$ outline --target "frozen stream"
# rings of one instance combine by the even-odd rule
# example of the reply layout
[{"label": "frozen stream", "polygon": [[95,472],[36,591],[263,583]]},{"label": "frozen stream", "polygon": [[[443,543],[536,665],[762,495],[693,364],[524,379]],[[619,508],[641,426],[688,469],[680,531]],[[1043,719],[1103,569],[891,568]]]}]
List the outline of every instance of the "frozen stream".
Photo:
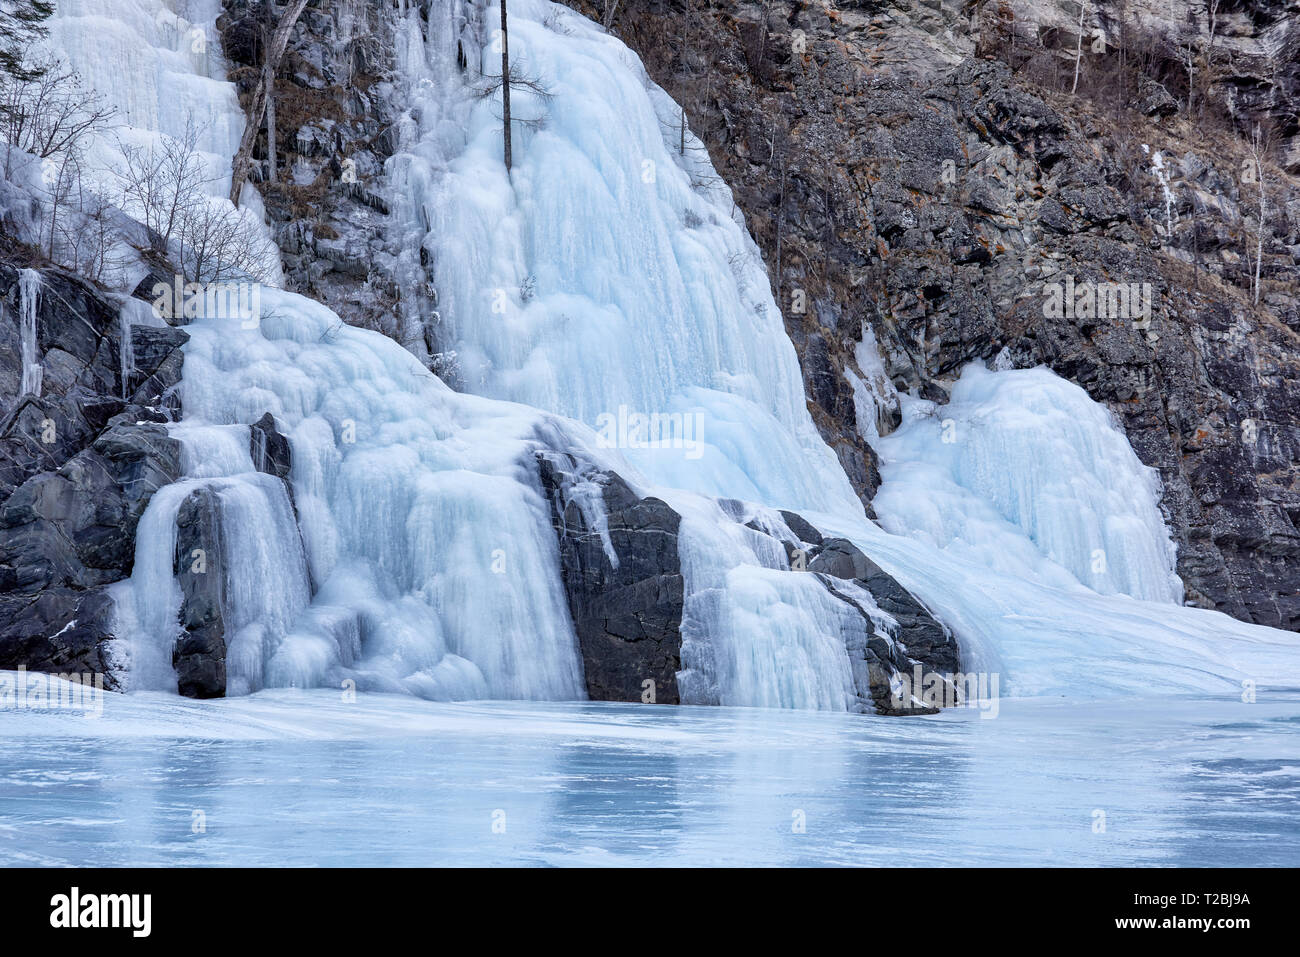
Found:
[{"label": "frozen stream", "polygon": [[[109,697],[102,717],[38,710],[0,712],[0,861],[5,864],[210,865],[1055,865],[1300,865],[1300,694],[1264,693],[1251,705],[1229,697],[1077,702],[1051,698],[1005,700],[992,721],[966,708],[911,721],[801,711],[537,702],[434,703],[407,696],[372,694],[347,704],[338,692],[273,690],[235,699],[202,703],[154,693]],[[1105,831],[1093,831],[1098,811],[1105,812]]]}]

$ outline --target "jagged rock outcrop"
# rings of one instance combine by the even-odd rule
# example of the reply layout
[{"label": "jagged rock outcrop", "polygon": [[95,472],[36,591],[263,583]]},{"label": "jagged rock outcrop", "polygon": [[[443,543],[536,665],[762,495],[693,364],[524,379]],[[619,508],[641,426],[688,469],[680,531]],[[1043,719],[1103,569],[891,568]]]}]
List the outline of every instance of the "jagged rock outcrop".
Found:
[{"label": "jagged rock outcrop", "polygon": [[[264,129],[254,148],[253,179],[261,195],[281,254],[287,288],[326,304],[350,324],[379,330],[401,341],[404,333],[399,320],[401,294],[394,278],[400,247],[389,235],[390,208],[382,185],[385,162],[395,150],[400,104],[391,74],[393,39],[391,9],[355,0],[335,4],[312,0],[295,26],[275,80],[276,170],[272,183],[267,140]],[[249,0],[226,0],[218,23],[231,77],[246,107],[260,74],[267,5]]]},{"label": "jagged rock outcrop", "polygon": [[898,623],[902,652],[911,659],[941,673],[954,673],[961,670],[959,649],[951,632],[931,614],[927,608],[853,544],[845,539],[830,539],[814,544],[808,555],[808,571],[839,579],[856,581],[871,593],[880,609],[892,616]]},{"label": "jagged rock outcrop", "polygon": [[291,447],[288,438],[278,430],[273,416],[268,412],[250,426],[250,456],[254,466],[258,471],[275,476],[283,480],[288,480],[292,467]]},{"label": "jagged rock outcrop", "polygon": [[[590,699],[680,704],[677,674],[682,668],[682,626],[686,595],[679,554],[679,514],[659,498],[638,496],[620,475],[581,461],[569,453],[538,452],[539,481],[549,501],[559,549],[561,573],[583,661],[587,693]],[[785,547],[790,574],[810,574],[860,617],[844,636],[858,694],[858,709],[889,715],[933,713],[936,709],[899,695],[900,677],[911,681],[916,668],[926,677],[937,673],[943,682],[961,669],[956,639],[920,602],[846,539],[828,539],[797,513],[781,512],[782,522],[745,521],[748,508],[741,502],[723,502],[724,511],[756,532],[772,537]]]},{"label": "jagged rock outcrop", "polygon": [[639,498],[619,475],[581,466],[572,456],[561,453],[538,453],[541,484],[552,505],[552,518],[560,549],[561,574],[582,656],[587,694],[592,700],[641,701],[665,704],[680,704],[676,675],[681,667],[681,621],[684,592],[676,539],[681,517],[660,498]]},{"label": "jagged rock outcrop", "polygon": [[[217,487],[202,484],[187,495],[177,510],[173,570],[180,588],[179,633],[172,657],[177,676],[177,690],[182,696],[200,698],[224,697],[227,692],[226,570],[231,556],[227,555],[222,501]],[[268,412],[250,426],[250,457],[256,470],[281,479],[292,504],[293,494],[288,478],[293,467],[289,438],[278,430],[273,416]]]},{"label": "jagged rock outcrop", "polygon": [[180,474],[180,450],[163,425],[179,404],[171,393],[179,377],[186,334],[177,328],[132,328],[133,363],[121,362],[121,304],[78,277],[56,269],[42,268],[36,322],[36,357],[42,368],[40,395],[22,394],[21,291],[15,260],[0,261],[0,516],[0,668],[104,675],[107,687],[115,687],[111,601],[104,588],[130,575],[134,560],[135,529],[153,493]]},{"label": "jagged rock outcrop", "polygon": [[176,516],[177,534],[173,569],[182,595],[179,617],[180,632],[173,654],[179,693],[187,697],[204,698],[223,697],[226,690],[226,644],[223,612],[224,578],[218,558],[221,553],[220,501],[213,489],[201,487],[191,492],[181,504]]},{"label": "jagged rock outcrop", "polygon": [[[1088,4],[1080,82],[1072,95],[1079,7],[1033,1],[973,4],[903,0],[780,3],[656,0],[620,7],[612,29],[641,56],[650,74],[682,105],[765,253],[773,287],[801,361],[811,413],[866,502],[879,482],[865,435],[888,433],[897,423],[896,389],[942,402],[964,363],[977,359],[1009,366],[1047,365],[1113,410],[1141,460],[1159,470],[1188,600],[1261,624],[1300,629],[1300,490],[1292,480],[1300,435],[1300,182],[1291,174],[1300,98],[1300,20],[1294,0],[1226,4],[1211,41],[1204,11],[1158,0]],[[1067,280],[1151,284],[1152,316],[1050,317],[1044,311],[1045,290]],[[1276,141],[1258,169],[1249,154],[1255,122],[1271,127]],[[1258,303],[1253,289],[1262,173],[1265,211]],[[850,375],[867,384],[874,402],[856,401]],[[591,0],[571,0],[570,6],[595,15]],[[1190,50],[1193,88],[1181,59]]]}]

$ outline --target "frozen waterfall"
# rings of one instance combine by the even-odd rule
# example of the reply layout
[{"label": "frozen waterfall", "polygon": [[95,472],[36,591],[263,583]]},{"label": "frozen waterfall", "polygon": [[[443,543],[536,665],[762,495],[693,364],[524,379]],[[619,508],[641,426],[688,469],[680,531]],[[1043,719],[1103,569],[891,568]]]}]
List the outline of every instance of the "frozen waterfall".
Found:
[{"label": "frozen waterfall", "polygon": [[874,501],[884,529],[963,554],[1007,576],[1035,580],[1067,589],[1077,581],[1102,594],[1124,594],[1155,601],[1182,603],[1182,585],[1174,570],[1175,549],[1159,510],[1160,482],[1155,471],[1142,465],[1106,409],[1093,402],[1082,389],[1043,369],[991,372],[974,363],[966,368],[945,406],[919,400],[904,400],[904,426],[875,444],[882,456],[884,484]]},{"label": "frozen waterfall", "polygon": [[[885,529],[871,523],[808,413],[796,356],[773,300],[760,254],[698,139],[678,151],[677,109],[621,43],[570,10],[538,0],[511,3],[511,55],[548,96],[518,95],[513,171],[503,167],[499,101],[476,90],[498,65],[491,11],[454,0],[403,15],[397,51],[410,108],[388,175],[407,241],[404,280],[435,290],[439,349],[456,357],[455,393],[391,339],[346,326],[323,305],[267,289],[255,328],[211,318],[190,326],[182,391],[186,481],[155,496],[142,522],[134,577],[118,593],[132,686],[167,688],[178,595],[172,572],[176,513],[189,489],[211,487],[236,528],[216,566],[226,578],[232,691],[341,683],[439,698],[582,698],[582,668],[559,574],[556,540],[531,460],[536,448],[565,446],[620,472],[640,493],[661,496],[682,515],[679,549],[686,586],[681,683],[684,702],[845,710],[854,691],[848,647],[891,623],[863,594],[870,626],[809,575],[791,575],[784,551],[745,524],[777,528],[780,507],[798,510],[825,531],[852,539],[957,632],[968,668],[1001,672],[1010,694],[1139,694],[1157,691],[1233,691],[1242,680],[1296,684],[1300,663],[1294,636],[1181,606],[1156,486],[1102,408],[1048,372],[967,371],[947,408],[908,403],[908,424],[878,444],[888,464],[879,506]],[[292,444],[291,488],[253,468],[248,426],[269,411]],[[647,442],[628,421],[691,424],[690,443]],[[952,420],[959,441],[945,442],[944,420]]]},{"label": "frozen waterfall", "polygon": [[21,349],[21,375],[20,394],[40,396],[43,373],[39,358],[38,333],[38,313],[41,284],[40,274],[32,269],[22,269],[19,278]]}]

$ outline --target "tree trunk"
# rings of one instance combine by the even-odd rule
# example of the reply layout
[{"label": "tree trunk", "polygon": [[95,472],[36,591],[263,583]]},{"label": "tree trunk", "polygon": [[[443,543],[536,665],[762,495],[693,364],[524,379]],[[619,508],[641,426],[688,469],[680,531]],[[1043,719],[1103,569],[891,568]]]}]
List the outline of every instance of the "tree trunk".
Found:
[{"label": "tree trunk", "polygon": [[1255,305],[1259,303],[1262,272],[1262,253],[1266,214],[1266,199],[1264,177],[1261,163],[1257,157],[1256,162],[1259,185],[1259,220],[1257,234],[1257,246],[1255,260],[1254,299]]},{"label": "tree trunk", "polygon": [[1082,51],[1084,17],[1086,8],[1085,0],[1080,0],[1080,12],[1078,30],[1078,38],[1076,50],[1076,56],[1075,69],[1072,90],[1072,95],[1076,92],[1080,74]]},{"label": "tree trunk", "polygon": [[787,167],[785,154],[785,148],[783,145],[783,156],[781,162],[780,190],[779,194],[777,216],[776,241],[776,299],[779,308],[784,309],[783,297],[782,266],[783,238],[786,171]]},{"label": "tree trunk", "polygon": [[287,7],[264,54],[264,72],[253,94],[248,117],[238,150],[233,161],[230,201],[238,207],[240,193],[249,171],[252,150],[266,110],[268,97],[267,74],[274,75],[283,56],[291,32],[306,5],[308,0],[293,0],[292,5]]},{"label": "tree trunk", "polygon": [[[263,80],[267,89],[266,112],[266,124],[268,167],[268,180],[273,183],[277,181],[277,163],[275,107],[274,73],[264,62],[263,71]],[[263,50],[266,50],[271,38],[275,19],[275,0],[265,0],[264,7],[266,22],[263,32]]]},{"label": "tree trunk", "polygon": [[502,91],[504,134],[503,138],[504,148],[504,162],[508,175],[512,167],[512,148],[511,125],[510,96],[510,77],[508,47],[507,0],[500,0],[502,60]]},{"label": "tree trunk", "polygon": [[268,180],[274,184],[277,180],[276,117],[275,119],[275,110],[274,75],[267,66],[264,70],[264,79],[267,89],[266,112],[266,125],[268,157]]}]

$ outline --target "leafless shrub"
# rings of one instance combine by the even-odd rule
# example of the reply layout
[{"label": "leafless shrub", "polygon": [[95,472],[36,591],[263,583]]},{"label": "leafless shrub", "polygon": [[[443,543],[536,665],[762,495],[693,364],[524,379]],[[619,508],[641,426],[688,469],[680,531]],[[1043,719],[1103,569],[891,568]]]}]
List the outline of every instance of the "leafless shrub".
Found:
[{"label": "leafless shrub", "polygon": [[265,275],[265,265],[275,253],[269,238],[235,207],[209,200],[185,216],[179,226],[179,238],[183,247],[181,256],[184,274],[189,281],[204,284],[249,279],[266,282],[272,277]]},{"label": "leafless shrub", "polygon": [[204,189],[212,180],[197,146],[199,132],[191,118],[187,122],[184,134],[178,140],[168,137],[146,148],[127,146],[121,148],[126,162],[117,175],[125,204],[134,211],[149,230],[151,246],[156,252],[166,255],[171,241],[186,221],[199,213],[205,202]]},{"label": "leafless shrub", "polygon": [[34,62],[31,75],[15,76],[0,73],[0,137],[10,147],[6,152],[5,177],[12,175],[15,150],[43,159],[63,155],[75,150],[86,135],[104,126],[114,113],[100,96],[84,87],[78,74],[54,58],[42,57]]},{"label": "leafless shrub", "polygon": [[[515,64],[511,64],[509,74],[509,84],[512,96],[521,91],[535,95],[544,103],[549,103],[554,96],[539,77],[523,73]],[[484,75],[475,88],[475,96],[482,101],[500,96],[503,87],[501,75]],[[521,117],[512,111],[511,119],[512,125],[519,125],[529,129],[538,129],[545,123],[545,116]]]}]

